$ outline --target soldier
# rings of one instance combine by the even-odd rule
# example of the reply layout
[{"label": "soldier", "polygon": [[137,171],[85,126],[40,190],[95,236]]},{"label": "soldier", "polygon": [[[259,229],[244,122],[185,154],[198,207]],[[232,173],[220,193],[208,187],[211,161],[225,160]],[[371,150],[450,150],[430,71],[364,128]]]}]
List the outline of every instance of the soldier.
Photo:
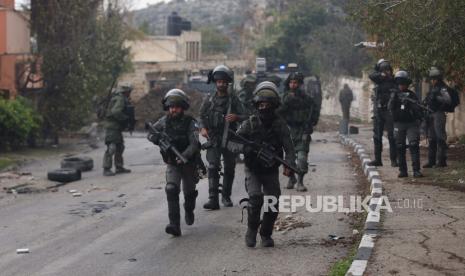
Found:
[{"label": "soldier", "polygon": [[406,177],[408,176],[406,159],[406,139],[408,139],[409,145],[408,145],[412,160],[413,174],[414,177],[421,177],[423,176],[420,170],[420,150],[419,146],[420,136],[420,131],[419,129],[422,116],[422,112],[419,105],[419,101],[415,93],[408,88],[412,81],[406,71],[400,70],[395,75],[395,81],[398,85],[398,89],[394,89],[391,94],[391,98],[388,105],[389,109],[393,115],[394,125],[394,133],[397,145],[397,149],[399,165],[399,178]]},{"label": "soldier", "polygon": [[[104,124],[105,128],[105,143],[107,146],[107,150],[105,151],[103,163],[103,176],[111,176],[122,173],[130,173],[130,170],[123,167],[123,162],[124,142],[122,132],[126,130],[132,131],[134,126],[130,126],[130,122],[134,120],[133,116],[134,113],[129,112],[131,105],[129,101],[129,96],[133,88],[131,84],[123,84],[116,89],[111,98],[106,111]],[[112,169],[113,157],[116,169],[114,173],[111,169]]]},{"label": "soldier", "polygon": [[344,84],[344,86],[339,95],[339,101],[341,105],[342,113],[341,129],[340,130],[341,134],[348,134],[348,127],[350,119],[350,110],[351,104],[353,100],[354,99],[352,90],[351,90],[347,84]]},{"label": "soldier", "polygon": [[300,88],[303,83],[303,75],[298,72],[293,72],[288,77],[285,83],[287,90],[284,94],[282,100],[282,106],[279,108],[278,113],[286,122],[290,129],[292,140],[294,144],[297,157],[297,166],[301,173],[298,176],[298,180],[293,174],[290,178],[286,188],[291,190],[297,182],[296,190],[302,192],[308,191],[307,190],[303,183],[304,176],[308,171],[308,161],[307,161],[310,143],[310,136],[313,131],[313,122],[312,117],[314,104],[311,98]]},{"label": "soldier", "polygon": [[373,138],[374,144],[375,159],[368,164],[374,166],[383,166],[382,159],[382,149],[383,145],[382,140],[384,130],[386,129],[388,133],[388,137],[390,150],[391,167],[398,167],[397,158],[396,142],[394,138],[392,114],[388,111],[388,103],[390,98],[391,90],[397,87],[394,81],[393,76],[392,68],[388,60],[380,59],[375,67],[375,71],[369,77],[376,85],[374,99],[374,108],[373,127],[374,134]]},{"label": "soldier", "polygon": [[[447,165],[446,158],[447,160],[447,135],[445,130],[446,122],[446,114],[445,112],[447,108],[451,103],[451,99],[448,93],[449,87],[444,83],[441,71],[436,67],[431,67],[429,74],[431,89],[428,93],[424,101],[427,106],[433,111],[429,113],[426,119],[427,132],[429,145],[428,150],[428,163],[423,166],[423,168],[432,168],[433,166],[442,167],[446,167]],[[436,155],[437,157],[437,164],[436,161]]]},{"label": "soldier", "polygon": [[236,129],[236,123],[242,121],[248,117],[243,114],[243,108],[240,102],[233,92],[228,89],[233,82],[233,73],[227,66],[221,65],[215,68],[209,75],[209,81],[214,81],[216,85],[216,92],[208,97],[204,100],[200,109],[200,131],[202,136],[208,139],[208,142],[202,146],[207,149],[206,157],[209,164],[208,168],[209,190],[209,201],[204,206],[205,209],[215,210],[219,209],[218,192],[220,176],[219,172],[221,168],[221,156],[223,156],[224,168],[222,194],[222,202],[225,207],[229,207],[233,206],[230,196],[234,179],[236,162],[236,155],[227,149],[227,141],[228,129]]},{"label": "soldier", "polygon": [[[274,247],[274,242],[272,236],[274,224],[278,215],[279,197],[281,193],[279,179],[279,169],[280,163],[276,163],[270,164],[264,161],[258,156],[257,151],[253,151],[244,146],[245,164],[246,188],[249,198],[247,209],[248,217],[248,227],[245,239],[247,247],[255,247],[258,229],[261,223],[260,232],[263,247]],[[272,83],[267,81],[259,84],[254,93],[254,97],[253,101],[257,112],[247,120],[243,122],[237,133],[247,139],[259,144],[266,142],[277,156],[282,157],[285,151],[285,160],[294,167],[295,165],[295,154],[289,130],[285,121],[276,115],[275,111],[280,103],[278,88]],[[264,195],[278,198],[269,210],[264,210],[263,219],[260,224],[261,211],[264,200]],[[289,176],[291,172],[288,167],[284,167],[284,175]]]},{"label": "soldier", "polygon": [[245,113],[249,116],[253,114],[255,110],[254,108],[253,101],[253,93],[255,89],[257,83],[257,79],[255,76],[251,75],[247,75],[241,82],[241,84],[242,90],[238,93],[238,97],[243,106]]},{"label": "soldier", "polygon": [[163,139],[169,140],[170,145],[181,154],[187,162],[182,161],[171,149],[167,149],[160,146],[163,159],[167,165],[166,174],[166,185],[165,189],[168,203],[168,211],[169,223],[165,228],[166,233],[176,236],[181,236],[179,198],[181,182],[185,201],[184,205],[185,213],[185,221],[188,226],[194,224],[194,211],[198,192],[195,187],[198,182],[198,176],[196,162],[197,155],[200,154],[200,144],[198,138],[198,128],[194,118],[183,113],[189,108],[189,98],[182,90],[176,89],[171,89],[165,96],[162,103],[164,108],[168,112],[152,126],[147,138],[156,145],[160,145]]}]

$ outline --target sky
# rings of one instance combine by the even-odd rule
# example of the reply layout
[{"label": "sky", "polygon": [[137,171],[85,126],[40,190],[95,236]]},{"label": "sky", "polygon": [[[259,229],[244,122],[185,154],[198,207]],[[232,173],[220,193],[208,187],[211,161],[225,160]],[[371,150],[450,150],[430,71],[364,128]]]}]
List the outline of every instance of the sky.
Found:
[{"label": "sky", "polygon": [[[154,4],[165,1],[165,2],[169,2],[169,0],[122,0],[123,2],[127,2],[129,6],[130,10],[134,10],[141,9],[147,7],[147,5],[152,4]],[[17,8],[18,8],[23,4],[29,4],[30,2],[30,0],[16,0],[15,3]]]}]

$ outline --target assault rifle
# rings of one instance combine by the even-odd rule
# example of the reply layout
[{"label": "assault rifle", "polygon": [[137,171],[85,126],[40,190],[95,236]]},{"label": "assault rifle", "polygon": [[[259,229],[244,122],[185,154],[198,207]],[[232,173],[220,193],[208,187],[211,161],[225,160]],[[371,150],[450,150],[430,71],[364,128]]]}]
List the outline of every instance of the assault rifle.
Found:
[{"label": "assault rifle", "polygon": [[166,153],[170,151],[184,164],[188,163],[188,162],[187,158],[182,155],[171,142],[171,138],[165,133],[159,131],[154,128],[153,124],[147,123],[148,130],[149,130],[151,134],[155,135],[158,139],[157,141],[161,151]]},{"label": "assault rifle", "polygon": [[266,143],[259,143],[249,140],[233,131],[234,130],[229,129],[230,134],[234,137],[238,139],[241,143],[252,148],[253,151],[257,154],[258,158],[270,167],[276,164],[276,162],[283,165],[288,168],[294,173],[301,174],[300,170],[279,156],[275,153],[272,146]]}]

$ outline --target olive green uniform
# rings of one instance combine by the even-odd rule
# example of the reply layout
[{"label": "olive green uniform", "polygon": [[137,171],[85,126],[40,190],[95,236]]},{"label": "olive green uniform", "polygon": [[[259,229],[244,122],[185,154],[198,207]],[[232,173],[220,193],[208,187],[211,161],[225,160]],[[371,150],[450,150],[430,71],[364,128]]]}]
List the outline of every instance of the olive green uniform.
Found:
[{"label": "olive green uniform", "polygon": [[283,95],[282,104],[278,111],[278,113],[284,120],[290,128],[291,137],[294,145],[297,157],[296,158],[297,168],[305,175],[308,171],[308,156],[310,143],[311,139],[310,136],[313,131],[313,123],[312,119],[314,108],[313,110],[314,105],[312,99],[301,90],[299,88],[296,92],[288,91]]},{"label": "olive green uniform", "polygon": [[[170,223],[179,227],[180,223],[180,217],[179,196],[181,189],[181,182],[185,201],[184,206],[186,214],[193,211],[195,207],[195,201],[198,194],[196,186],[199,180],[197,170],[196,158],[200,153],[200,144],[198,138],[198,128],[195,119],[187,115],[183,115],[174,118],[166,115],[159,120],[154,124],[154,128],[158,131],[166,134],[171,139],[171,143],[189,162],[185,164],[178,164],[174,153],[170,151],[168,152],[161,152],[164,161],[167,165],[166,174],[166,185],[165,189],[168,202],[168,211]],[[151,132],[147,138],[155,144],[159,145],[159,137]]]},{"label": "olive green uniform", "polygon": [[[244,152],[245,160],[246,189],[249,197],[248,208],[248,226],[251,230],[256,231],[260,225],[261,210],[264,200],[264,196],[273,196],[278,198],[274,207],[278,211],[279,204],[279,197],[281,193],[279,179],[279,163],[270,166],[261,160],[256,153],[247,150]],[[284,120],[276,116],[266,124],[256,115],[252,115],[248,120],[244,121],[238,130],[237,133],[247,139],[260,144],[266,143],[274,150],[276,154],[282,157],[285,151],[285,160],[294,166],[295,162],[295,152],[288,126]],[[261,224],[260,233],[262,237],[271,237],[273,229],[278,213],[271,210],[265,210]]]},{"label": "olive green uniform", "polygon": [[[239,116],[239,121],[243,121],[247,117],[244,113],[242,105],[236,96],[232,93],[226,96],[219,96],[215,93],[204,100],[200,109],[200,121],[199,119],[200,128],[206,128],[208,131],[210,145],[207,149],[206,157],[208,162],[209,196],[210,199],[216,201],[218,200],[220,172],[221,168],[221,156],[223,156],[224,168],[222,194],[223,197],[230,197],[235,174],[236,158],[236,154],[221,146],[225,122],[224,118],[230,106],[230,113],[235,114]],[[237,124],[234,122],[229,125],[229,129],[236,129]]]},{"label": "olive green uniform", "polygon": [[112,169],[113,159],[117,170],[123,168],[123,163],[124,141],[122,133],[128,126],[129,117],[126,112],[129,105],[128,99],[124,96],[122,92],[115,92],[111,98],[108,107],[104,124],[105,130],[105,143],[107,146],[107,150],[105,151],[103,163],[103,168],[107,170]]}]

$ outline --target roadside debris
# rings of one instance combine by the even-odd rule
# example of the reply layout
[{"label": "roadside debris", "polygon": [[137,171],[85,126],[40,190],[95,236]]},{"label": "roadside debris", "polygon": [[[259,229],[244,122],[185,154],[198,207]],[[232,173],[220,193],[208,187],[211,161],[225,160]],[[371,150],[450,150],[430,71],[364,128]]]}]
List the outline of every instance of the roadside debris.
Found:
[{"label": "roadside debris", "polygon": [[82,195],[82,193],[78,192],[72,193],[72,196],[75,197],[81,197]]},{"label": "roadside debris", "polygon": [[138,260],[135,258],[131,258],[127,260],[130,262],[135,262]]},{"label": "roadside debris", "polygon": [[342,236],[333,235],[335,234],[331,234],[327,237],[329,237],[329,239],[335,241],[340,240],[346,238]]},{"label": "roadside debris", "polygon": [[296,217],[292,215],[287,215],[284,217],[278,217],[278,218],[275,224],[275,230],[278,231],[282,231],[283,233],[291,230],[299,228],[303,228],[311,226],[311,223],[307,222],[305,222],[303,217]]},{"label": "roadside debris", "polygon": [[354,235],[358,235],[359,233],[360,232],[356,229],[354,229],[352,233]]},{"label": "roadside debris", "polygon": [[30,253],[30,250],[27,248],[19,248],[21,249],[17,249],[16,252],[18,254],[26,254]]}]

